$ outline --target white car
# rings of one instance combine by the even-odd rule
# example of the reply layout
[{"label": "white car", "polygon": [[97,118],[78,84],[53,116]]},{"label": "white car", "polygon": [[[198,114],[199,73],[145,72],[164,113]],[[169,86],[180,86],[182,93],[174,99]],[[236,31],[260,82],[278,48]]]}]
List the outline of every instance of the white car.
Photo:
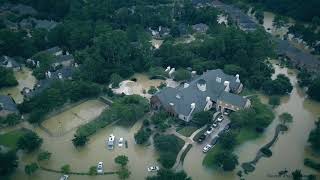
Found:
[{"label": "white car", "polygon": [[218,124],[216,123],[214,123],[210,126],[213,128],[217,128],[218,126]]},{"label": "white car", "polygon": [[224,116],[219,116],[217,119],[218,122],[222,122],[224,118],[222,117]]},{"label": "white car", "polygon": [[211,126],[210,129],[209,127],[205,133],[205,135],[209,135],[213,132],[213,128]]},{"label": "white car", "polygon": [[228,111],[224,111],[223,114],[225,115],[229,115],[229,112]]},{"label": "white car", "polygon": [[124,139],[123,138],[119,138],[118,144],[118,148],[119,146],[120,148],[124,146],[123,145]]},{"label": "white car", "polygon": [[103,166],[103,162],[99,162],[97,166],[97,173],[99,174],[103,174],[104,172]]},{"label": "white car", "polygon": [[204,154],[205,153],[209,151],[213,146],[209,144],[207,144],[203,149]]},{"label": "white car", "polygon": [[159,170],[159,167],[157,166],[151,166],[147,168],[148,172],[155,172]]},{"label": "white car", "polygon": [[65,175],[61,176],[59,180],[67,180],[69,177],[69,175]]}]

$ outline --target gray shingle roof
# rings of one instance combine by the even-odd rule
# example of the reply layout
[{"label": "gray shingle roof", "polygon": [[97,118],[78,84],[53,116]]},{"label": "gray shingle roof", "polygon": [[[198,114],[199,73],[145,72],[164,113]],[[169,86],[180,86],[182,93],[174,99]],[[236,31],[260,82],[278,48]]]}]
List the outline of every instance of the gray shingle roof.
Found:
[{"label": "gray shingle roof", "polygon": [[[231,90],[235,91],[239,88],[240,84],[236,82],[236,78],[233,76],[224,74],[222,70],[219,69],[215,70],[211,70],[196,78],[189,83],[189,87],[185,88],[182,86],[175,88],[168,87],[157,93],[154,95],[159,98],[163,105],[169,107],[171,103],[175,104],[172,107],[176,113],[181,114],[187,116],[191,109],[190,104],[195,102],[196,107],[194,112],[198,112],[203,110],[206,104],[206,97],[210,97],[214,101],[220,100],[227,103],[240,107],[244,107],[247,101],[247,99],[235,94],[229,93],[224,91],[224,81],[229,81]],[[200,91],[197,86],[198,81],[206,81],[206,91]],[[217,78],[221,81],[217,83]]]},{"label": "gray shingle roof", "polygon": [[2,108],[8,111],[15,112],[13,113],[18,113],[17,105],[16,104],[13,99],[9,96],[4,95],[0,95],[0,104],[4,107]]}]

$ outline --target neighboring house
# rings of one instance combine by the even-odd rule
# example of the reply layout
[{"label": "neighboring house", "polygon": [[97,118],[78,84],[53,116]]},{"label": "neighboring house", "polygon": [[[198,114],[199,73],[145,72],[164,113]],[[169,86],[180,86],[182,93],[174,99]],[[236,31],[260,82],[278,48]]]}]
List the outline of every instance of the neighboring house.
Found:
[{"label": "neighboring house", "polygon": [[29,18],[24,19],[19,22],[19,24],[20,28],[25,29],[30,29],[34,28],[39,29],[45,29],[49,31],[55,27],[58,23],[52,20],[41,20],[29,17]]},{"label": "neighboring house", "polygon": [[14,60],[13,58],[7,56],[3,56],[1,57],[0,58],[0,66],[7,68],[9,68],[15,70],[21,70],[21,65]]},{"label": "neighboring house", "polygon": [[63,51],[60,47],[56,46],[54,47],[53,47],[43,51],[41,52],[47,53],[51,55],[56,56],[63,55]]},{"label": "neighboring house", "polygon": [[74,58],[73,55],[69,54],[67,55],[62,55],[56,56],[56,57],[52,65],[55,70],[58,67],[70,67],[72,66],[74,62]]},{"label": "neighboring house", "polygon": [[6,117],[7,115],[15,113],[18,114],[19,112],[17,108],[17,106],[12,97],[4,95],[0,95],[0,117]]},{"label": "neighboring house", "polygon": [[51,71],[46,72],[46,78],[41,80],[35,85],[33,89],[31,89],[26,87],[20,92],[23,94],[24,98],[29,99],[39,94],[52,85],[52,83],[58,80],[72,80],[72,76],[76,69],[75,67],[64,67],[54,72],[49,72]]},{"label": "neighboring house", "polygon": [[150,31],[152,36],[156,38],[166,37],[166,36],[170,35],[170,29],[166,27],[159,26],[157,30],[153,30],[152,28],[149,28]]},{"label": "neighboring house", "polygon": [[209,28],[208,25],[201,23],[193,25],[192,24],[192,29],[197,32],[202,33],[206,33]]},{"label": "neighboring house", "polygon": [[190,82],[175,88],[168,87],[157,93],[151,97],[151,106],[155,109],[163,108],[165,110],[170,114],[188,122],[192,119],[193,114],[197,112],[210,110],[210,109],[214,108],[218,111],[224,112],[225,110],[236,111],[246,108],[250,107],[251,103],[250,100],[236,94],[241,93],[243,86],[241,82],[240,83],[239,75],[233,76],[225,74],[222,70],[218,69],[216,70],[210,70],[204,73],[200,76],[194,79]]}]

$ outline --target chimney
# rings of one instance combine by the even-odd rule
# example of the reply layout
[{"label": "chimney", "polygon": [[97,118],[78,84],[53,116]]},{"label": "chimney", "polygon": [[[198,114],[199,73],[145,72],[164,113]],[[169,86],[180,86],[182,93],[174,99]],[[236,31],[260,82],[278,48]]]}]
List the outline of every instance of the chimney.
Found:
[{"label": "chimney", "polygon": [[36,63],[36,67],[40,67],[40,62],[38,60]]},{"label": "chimney", "polygon": [[172,67],[168,66],[165,71],[166,72],[170,72],[171,68]]},{"label": "chimney", "polygon": [[191,105],[190,106],[192,110],[194,110],[196,105],[195,103],[191,103]]},{"label": "chimney", "polygon": [[216,77],[216,82],[221,83],[221,78],[220,77]]},{"label": "chimney", "polygon": [[49,70],[46,74],[48,78],[51,78],[51,72]]},{"label": "chimney", "polygon": [[204,79],[200,79],[199,81],[198,79],[197,86],[199,90],[204,92],[205,90],[206,92],[206,81]]},{"label": "chimney", "polygon": [[230,91],[230,82],[228,81],[224,81],[225,91],[228,92]]},{"label": "chimney", "polygon": [[196,74],[196,71],[192,71],[191,74],[193,78]]},{"label": "chimney", "polygon": [[172,68],[169,73],[169,77],[170,76],[175,72],[175,68]]},{"label": "chimney", "polygon": [[238,78],[240,77],[239,74],[236,74],[235,78],[236,76],[236,82],[239,83],[240,83],[240,79]]},{"label": "chimney", "polygon": [[189,84],[188,83],[184,83],[184,88],[190,87],[189,86]]},{"label": "chimney", "polygon": [[58,78],[61,79],[63,78],[62,73],[58,73]]},{"label": "chimney", "polygon": [[206,96],[206,102],[212,101],[210,100],[212,99],[208,96],[207,98]]},{"label": "chimney", "polygon": [[76,63],[73,65],[77,68],[79,65]]}]

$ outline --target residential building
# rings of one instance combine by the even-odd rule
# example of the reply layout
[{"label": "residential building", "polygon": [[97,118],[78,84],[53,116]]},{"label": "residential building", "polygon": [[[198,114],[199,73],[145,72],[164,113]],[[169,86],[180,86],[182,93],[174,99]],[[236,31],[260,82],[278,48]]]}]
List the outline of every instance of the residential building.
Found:
[{"label": "residential building", "polygon": [[5,95],[0,95],[0,117],[5,117],[9,115],[9,114],[13,114],[14,113],[18,114],[19,112],[17,108],[17,106],[12,97]]},{"label": "residential building", "polygon": [[162,108],[170,114],[188,122],[191,120],[194,113],[202,111],[207,111],[211,109],[214,109],[218,111],[224,112],[225,110],[236,111],[246,108],[250,108],[251,104],[250,100],[239,95],[238,94],[242,91],[243,85],[240,81],[240,77],[238,74],[234,76],[229,75],[225,74],[222,70],[218,69],[214,70],[209,70],[201,75],[202,76],[195,77],[189,82],[187,82],[177,88],[167,87],[153,96],[151,98],[151,105],[154,109],[158,109]]}]

